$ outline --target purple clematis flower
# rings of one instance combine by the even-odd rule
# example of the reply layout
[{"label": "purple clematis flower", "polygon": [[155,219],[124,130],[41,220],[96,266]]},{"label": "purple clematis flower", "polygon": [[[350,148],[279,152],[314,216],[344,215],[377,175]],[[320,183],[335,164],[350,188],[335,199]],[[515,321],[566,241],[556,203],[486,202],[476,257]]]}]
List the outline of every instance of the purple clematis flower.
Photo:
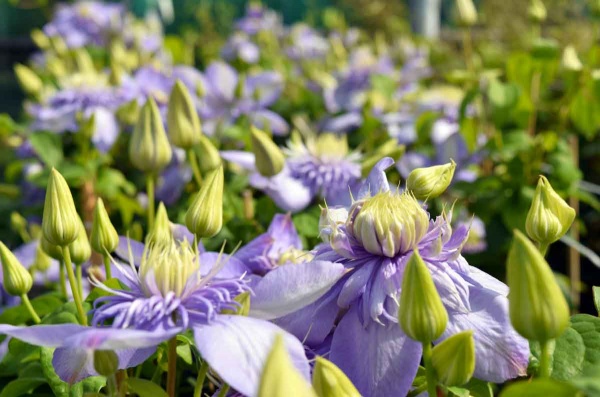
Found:
[{"label": "purple clematis flower", "polygon": [[[317,349],[330,344],[329,358],[345,372],[364,396],[407,395],[421,360],[421,345],[407,337],[397,323],[398,306],[409,302],[398,302],[404,268],[413,251],[417,248],[428,266],[449,316],[448,326],[440,341],[462,330],[473,329],[476,348],[476,377],[487,381],[500,382],[526,374],[529,356],[528,342],[517,334],[511,325],[508,316],[507,286],[492,277],[469,265],[460,253],[470,231],[464,224],[453,231],[445,215],[430,221],[429,215],[410,194],[391,191],[384,172],[394,161],[387,157],[376,164],[351,208],[325,209],[321,232],[326,242],[315,249],[313,262],[280,267],[267,274],[256,287],[251,314],[271,319]],[[274,300],[266,299],[283,291],[313,291],[319,288],[329,289],[319,298],[305,300],[310,304],[298,311],[294,294]],[[318,271],[328,262],[331,266],[343,266],[346,270],[342,278],[326,287],[313,285],[319,281]],[[272,305],[258,304],[264,301],[269,301]],[[276,279],[277,284],[268,281]]]},{"label": "purple clematis flower", "polygon": [[249,2],[247,6],[245,16],[240,19],[236,22],[236,29],[237,29],[249,35],[255,35],[262,31],[271,32],[277,34],[283,32],[283,25],[280,17],[278,13],[272,10],[265,8],[261,3]]},{"label": "purple clematis flower", "polygon": [[310,26],[301,23],[294,26],[289,33],[289,38],[291,42],[290,46],[286,49],[287,54],[289,58],[295,61],[312,60],[323,60],[330,51],[330,45],[326,38]]},{"label": "purple clematis flower", "polygon": [[237,32],[231,35],[221,50],[221,54],[224,59],[228,61],[234,61],[238,59],[249,64],[253,64],[259,61],[260,57],[260,48],[253,42],[250,39],[244,32]]}]

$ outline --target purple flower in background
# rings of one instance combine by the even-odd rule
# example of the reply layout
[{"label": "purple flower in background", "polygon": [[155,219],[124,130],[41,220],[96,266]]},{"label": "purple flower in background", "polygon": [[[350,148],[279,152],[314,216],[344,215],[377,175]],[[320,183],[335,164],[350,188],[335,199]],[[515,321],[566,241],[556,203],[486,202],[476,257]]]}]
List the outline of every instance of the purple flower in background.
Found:
[{"label": "purple flower in background", "polygon": [[238,20],[235,25],[238,30],[250,35],[254,35],[262,31],[265,31],[278,34],[283,30],[283,25],[278,13],[272,10],[265,8],[261,3],[249,2],[247,6],[245,16]]},{"label": "purple flower in background", "polygon": [[242,32],[237,32],[231,35],[221,50],[221,54],[224,59],[228,61],[234,61],[239,59],[249,64],[253,64],[259,61],[260,57],[260,48],[253,42],[252,42],[248,36]]},{"label": "purple flower in background", "polygon": [[[376,165],[350,208],[324,209],[321,232],[326,242],[315,249],[313,262],[293,266],[282,266],[270,272],[256,286],[251,315],[272,319],[281,326],[316,348],[330,343],[330,359],[345,372],[364,396],[393,395],[407,395],[421,360],[421,345],[406,336],[397,322],[397,313],[404,268],[413,251],[417,248],[428,266],[449,316],[448,326],[440,340],[463,330],[473,330],[476,348],[476,378],[498,383],[525,374],[529,357],[529,343],[517,334],[511,325],[508,316],[507,286],[468,264],[460,253],[469,233],[465,224],[452,231],[449,220],[443,215],[431,220],[421,205],[409,194],[391,191],[384,170],[393,164],[393,159],[385,158]],[[317,273],[325,263],[335,267],[343,265],[345,272],[341,278],[327,286],[317,285]],[[317,299],[304,299],[308,306],[297,311],[297,296],[292,293],[285,297],[278,296],[281,289],[304,294],[318,290]],[[274,296],[278,297],[277,304],[267,304]]]},{"label": "purple flower in background", "polygon": [[76,48],[88,45],[106,46],[113,34],[117,34],[123,30],[124,24],[124,19],[126,11],[124,5],[120,4],[113,4],[94,1],[82,1],[70,5],[64,4],[60,4],[58,9],[51,21],[42,28],[44,32],[48,37],[58,36],[62,37],[69,48]]},{"label": "purple flower in background", "polygon": [[296,61],[309,60],[320,60],[324,59],[330,50],[330,46],[326,38],[314,29],[306,24],[296,24],[289,33],[290,44],[286,49],[287,54],[291,59]]}]

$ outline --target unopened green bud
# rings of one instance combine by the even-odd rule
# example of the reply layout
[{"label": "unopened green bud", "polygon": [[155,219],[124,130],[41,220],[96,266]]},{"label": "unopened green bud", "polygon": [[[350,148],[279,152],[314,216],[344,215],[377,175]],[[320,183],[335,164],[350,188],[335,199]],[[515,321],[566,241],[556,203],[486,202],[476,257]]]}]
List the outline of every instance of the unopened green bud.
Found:
[{"label": "unopened green bud", "polygon": [[198,158],[200,170],[204,173],[217,169],[223,163],[218,150],[207,136],[201,135],[198,144],[194,147]]},{"label": "unopened green bud", "polygon": [[93,354],[93,362],[94,368],[101,376],[109,377],[116,373],[118,369],[119,360],[117,355],[114,351],[110,350],[95,350]]},{"label": "unopened green bud", "polygon": [[29,292],[33,284],[33,280],[30,274],[23,266],[11,251],[0,241],[0,258],[2,262],[3,276],[3,286],[7,293],[13,296],[20,296]]},{"label": "unopened green bud", "polygon": [[52,264],[52,258],[44,252],[40,244],[38,244],[36,248],[36,255],[34,265],[35,270],[41,272],[45,272],[49,269]]},{"label": "unopened green bud", "polygon": [[283,168],[285,163],[285,159],[282,151],[265,132],[258,129],[253,126],[252,125],[251,130],[252,150],[255,156],[256,167],[261,175],[268,177],[276,176]]},{"label": "unopened green bud", "polygon": [[79,219],[79,231],[76,239],[69,246],[70,255],[72,260],[75,265],[80,265],[90,259],[91,253],[91,248],[83,222]]},{"label": "unopened green bud", "polygon": [[163,245],[168,244],[173,240],[173,234],[171,229],[171,225],[169,220],[166,208],[162,202],[161,202],[158,207],[154,224],[150,232],[147,237],[147,243],[159,244]]},{"label": "unopened green bud", "polygon": [[122,66],[116,62],[112,60],[111,59],[110,66],[110,72],[109,81],[111,85],[116,86],[120,86],[122,82],[124,73],[124,70]]},{"label": "unopened green bud", "polygon": [[42,228],[43,236],[51,243],[63,247],[71,243],[76,239],[79,232],[79,225],[80,219],[77,213],[71,192],[63,176],[54,168],[53,168],[50,174],[46,192],[42,223]]},{"label": "unopened green bud", "polygon": [[317,396],[322,397],[360,397],[360,393],[358,391],[349,379],[336,365],[323,357],[317,356],[316,359],[316,363],[313,371],[312,384]]},{"label": "unopened green bud", "polygon": [[512,324],[517,332],[529,340],[543,342],[556,338],[562,334],[569,325],[569,308],[565,298],[549,266],[540,252],[520,231],[514,230],[514,238],[507,258],[507,283],[509,287],[509,313]]},{"label": "unopened green bud", "polygon": [[80,48],[75,50],[74,54],[75,62],[79,71],[86,74],[90,73],[94,73],[96,72],[94,64],[92,59],[88,51],[84,48]]},{"label": "unopened green bud", "polygon": [[35,29],[31,32],[30,36],[32,40],[40,49],[45,50],[49,48],[50,46],[50,41],[48,37],[44,34],[42,30],[38,29]]},{"label": "unopened green bud", "polygon": [[151,96],[142,108],[129,145],[129,156],[131,161],[136,168],[147,173],[157,173],[167,166],[171,160],[172,152],[164,127],[158,107]]},{"label": "unopened green bud", "polygon": [[16,211],[13,211],[10,216],[11,229],[19,233],[27,230],[28,223],[26,219]]},{"label": "unopened green bud", "polygon": [[568,205],[553,189],[549,182],[544,176],[540,176],[538,182],[533,200],[526,219],[526,231],[530,238],[539,243],[544,245],[548,245],[560,239],[568,230],[574,221],[576,214],[575,210]]},{"label": "unopened green bud", "polygon": [[17,79],[22,89],[28,94],[33,95],[37,95],[41,92],[43,87],[43,83],[40,78],[33,70],[26,66],[21,64],[15,64],[14,69]]},{"label": "unopened green bud", "polygon": [[408,176],[406,184],[407,189],[419,200],[425,200],[437,197],[443,193],[448,187],[452,180],[456,166],[457,165],[452,159],[451,162],[443,165],[415,169]]},{"label": "unopened green bud", "polygon": [[68,52],[68,48],[64,40],[61,36],[55,35],[57,36],[52,36],[49,38],[51,46],[55,53],[61,56],[67,53]]},{"label": "unopened green bud", "polygon": [[224,180],[223,167],[221,166],[208,175],[199,192],[194,199],[186,214],[185,220],[187,228],[200,239],[214,236],[221,230],[223,219],[223,192]]},{"label": "unopened green bud", "polygon": [[531,0],[528,10],[529,17],[532,21],[540,23],[546,20],[547,15],[547,11],[545,6],[542,0]]},{"label": "unopened green bud", "polygon": [[316,397],[316,395],[311,387],[308,383],[294,366],[286,349],[282,335],[278,335],[275,339],[273,346],[266,360],[262,375],[260,381],[258,392],[258,397]]},{"label": "unopened green bud", "polygon": [[416,248],[408,261],[404,271],[398,316],[401,327],[410,338],[425,343],[430,343],[440,337],[445,330],[448,320],[448,315],[435,286],[431,274]]},{"label": "unopened green bud", "polygon": [[140,108],[138,104],[137,99],[134,99],[129,102],[121,106],[117,111],[117,117],[120,122],[126,125],[134,125],[139,118],[140,112]]},{"label": "unopened green bud", "polygon": [[52,258],[61,261],[63,260],[63,256],[61,247],[57,245],[50,243],[46,238],[42,236],[40,240],[40,246],[42,249],[44,253],[45,253]]},{"label": "unopened green bud", "polygon": [[62,59],[54,56],[49,56],[46,63],[46,68],[55,78],[59,79],[67,75],[67,69],[65,64]]},{"label": "unopened green bud", "polygon": [[168,130],[171,141],[175,146],[185,149],[189,149],[198,142],[201,135],[201,127],[200,122],[194,102],[186,87],[182,82],[178,80],[173,87],[169,98],[167,118]]},{"label": "unopened green bud", "polygon": [[475,346],[472,329],[452,335],[434,347],[432,351],[432,365],[436,372],[439,382],[446,386],[460,386],[468,382],[474,374],[476,358],[475,353]]},{"label": "unopened green bud", "polygon": [[572,45],[568,45],[564,50],[562,55],[562,59],[561,63],[563,68],[566,70],[576,72],[583,70],[583,65],[578,55],[576,49]]},{"label": "unopened green bud", "polygon": [[238,295],[233,300],[240,305],[233,309],[226,309],[222,311],[222,314],[231,314],[244,316],[248,316],[250,308],[251,299],[249,291]]},{"label": "unopened green bud", "polygon": [[478,16],[477,15],[477,11],[474,4],[472,0],[458,0],[456,1],[458,16],[458,21],[461,25],[466,26],[473,26],[477,21]]},{"label": "unopened green bud", "polygon": [[98,197],[94,213],[91,235],[91,245],[94,250],[100,254],[104,255],[113,251],[117,248],[119,241],[119,235],[111,222],[108,214],[106,210],[102,199]]}]

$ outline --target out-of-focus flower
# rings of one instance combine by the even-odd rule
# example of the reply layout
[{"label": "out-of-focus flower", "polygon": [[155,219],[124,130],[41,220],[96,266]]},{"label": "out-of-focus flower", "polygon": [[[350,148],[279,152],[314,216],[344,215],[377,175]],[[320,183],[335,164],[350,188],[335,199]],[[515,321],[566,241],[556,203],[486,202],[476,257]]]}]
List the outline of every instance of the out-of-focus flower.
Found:
[{"label": "out-of-focus flower", "polygon": [[237,32],[232,34],[221,50],[221,54],[224,59],[231,62],[239,59],[249,64],[253,64],[259,61],[260,57],[260,48],[253,42],[250,39],[244,32]]},{"label": "out-of-focus flower", "polygon": [[279,33],[284,29],[279,15],[275,11],[267,9],[260,3],[253,2],[249,2],[247,7],[245,16],[236,22],[236,28],[250,35],[254,35],[262,31],[268,32]]}]

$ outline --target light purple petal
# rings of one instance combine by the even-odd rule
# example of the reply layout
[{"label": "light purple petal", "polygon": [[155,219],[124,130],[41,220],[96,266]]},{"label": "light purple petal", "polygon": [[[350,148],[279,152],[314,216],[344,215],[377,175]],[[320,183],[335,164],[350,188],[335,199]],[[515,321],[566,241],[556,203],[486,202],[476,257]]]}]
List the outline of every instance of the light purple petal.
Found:
[{"label": "light purple petal", "polygon": [[215,61],[208,66],[205,72],[206,80],[211,93],[221,99],[229,102],[233,100],[235,96],[235,92],[238,81],[238,77],[236,71],[229,65],[220,61]]},{"label": "light purple petal", "polygon": [[362,115],[358,112],[351,112],[338,116],[327,119],[322,125],[321,130],[327,132],[335,132],[339,133],[346,132],[359,127],[362,123],[363,119]]},{"label": "light purple petal", "polygon": [[378,161],[372,169],[360,190],[358,198],[361,199],[370,195],[374,195],[380,192],[386,192],[390,190],[385,171],[394,164],[394,160],[390,157],[385,157]]},{"label": "light purple petal", "polygon": [[138,267],[141,262],[144,250],[145,245],[142,243],[124,236],[119,236],[119,243],[115,251],[116,255],[127,262],[129,261],[129,248],[131,248],[131,252],[133,257],[134,262]]},{"label": "light purple petal", "polygon": [[267,109],[263,109],[251,113],[249,116],[252,123],[253,124],[260,129],[272,131],[273,135],[282,136],[287,135],[289,131],[289,126],[285,119],[278,114],[272,111]]},{"label": "light purple petal", "polygon": [[286,211],[297,212],[305,208],[312,200],[313,196],[309,188],[300,181],[290,176],[288,171],[284,170],[272,178],[267,178],[257,173],[250,175],[249,182],[253,187],[263,190],[275,203],[277,206]]},{"label": "light purple petal", "polygon": [[366,329],[359,319],[357,307],[353,306],[343,318],[335,330],[331,348],[330,360],[338,366],[350,379],[363,396],[405,396],[410,389],[420,363],[421,351],[421,344],[412,340],[405,335],[397,324],[392,323],[385,326],[369,321]]},{"label": "light purple petal", "polygon": [[92,110],[94,117],[94,123],[92,141],[94,145],[100,152],[105,153],[109,151],[118,137],[120,131],[118,123],[114,113],[106,108],[99,107]]},{"label": "light purple petal", "polygon": [[236,257],[225,254],[220,255],[219,253],[213,252],[205,252],[200,255],[200,263],[201,275],[204,276],[208,274],[213,268],[216,265],[220,262],[224,264],[215,277],[224,279],[239,278],[250,271],[246,265]]},{"label": "light purple petal", "polygon": [[230,151],[220,151],[221,158],[225,160],[233,163],[247,170],[252,171],[256,171],[255,164],[255,158],[254,154],[249,152],[239,151],[230,150]]},{"label": "light purple petal", "polygon": [[299,340],[276,325],[268,322],[244,316],[226,315],[219,315],[216,320],[209,325],[194,327],[194,335],[197,347],[202,356],[219,375],[226,382],[234,389],[245,395],[252,397],[257,395],[260,379],[266,359],[272,347],[276,336],[282,335],[289,355],[293,363],[303,376],[309,379],[309,365],[304,352],[304,348]]},{"label": "light purple petal", "polygon": [[343,276],[345,269],[343,265],[338,263],[321,261],[316,261],[299,264],[281,266],[266,274],[254,289],[254,295],[251,299],[250,315],[260,318],[269,319],[280,317],[293,312],[315,301],[324,294]]},{"label": "light purple petal", "polygon": [[291,248],[302,249],[302,243],[291,218],[290,214],[276,214],[270,224],[267,233],[273,237],[272,251],[281,252]]}]

